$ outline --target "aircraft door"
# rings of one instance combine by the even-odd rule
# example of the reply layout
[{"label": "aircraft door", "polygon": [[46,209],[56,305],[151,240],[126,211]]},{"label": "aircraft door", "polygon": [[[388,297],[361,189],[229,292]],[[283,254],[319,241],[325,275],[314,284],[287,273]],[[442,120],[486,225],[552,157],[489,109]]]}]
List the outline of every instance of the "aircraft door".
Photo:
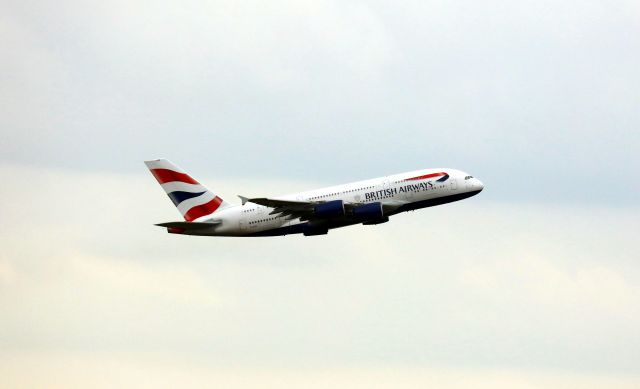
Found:
[{"label": "aircraft door", "polygon": [[450,178],[450,190],[454,191],[457,190],[457,182],[456,178],[452,178],[454,177]]}]

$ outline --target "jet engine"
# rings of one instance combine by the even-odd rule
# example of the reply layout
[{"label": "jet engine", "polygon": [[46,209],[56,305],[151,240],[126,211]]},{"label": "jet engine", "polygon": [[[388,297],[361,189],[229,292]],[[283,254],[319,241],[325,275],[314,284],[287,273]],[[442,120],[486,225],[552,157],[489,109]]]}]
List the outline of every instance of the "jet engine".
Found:
[{"label": "jet engine", "polygon": [[379,202],[375,202],[366,204],[353,208],[353,217],[359,220],[363,220],[378,219],[383,217],[383,213],[382,204]]},{"label": "jet engine", "polygon": [[314,207],[314,213],[317,217],[324,218],[340,217],[345,215],[345,211],[344,204],[342,200],[333,200],[323,203],[319,204]]},{"label": "jet engine", "polygon": [[383,223],[389,220],[387,216],[384,216],[382,204],[379,202],[372,203],[366,204],[353,208],[353,218],[365,224],[376,224]]}]

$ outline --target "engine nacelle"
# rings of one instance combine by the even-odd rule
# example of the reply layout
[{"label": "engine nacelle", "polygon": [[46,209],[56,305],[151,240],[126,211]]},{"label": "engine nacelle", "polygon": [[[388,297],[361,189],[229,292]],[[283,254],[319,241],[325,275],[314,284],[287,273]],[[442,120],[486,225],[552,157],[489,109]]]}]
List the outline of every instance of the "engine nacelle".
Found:
[{"label": "engine nacelle", "polygon": [[316,216],[323,218],[328,218],[344,216],[345,212],[344,204],[342,200],[334,200],[319,204],[314,207],[314,212]]},{"label": "engine nacelle", "polygon": [[372,203],[366,204],[353,208],[353,216],[356,220],[368,222],[375,221],[384,220],[383,210],[381,202],[376,202]]}]

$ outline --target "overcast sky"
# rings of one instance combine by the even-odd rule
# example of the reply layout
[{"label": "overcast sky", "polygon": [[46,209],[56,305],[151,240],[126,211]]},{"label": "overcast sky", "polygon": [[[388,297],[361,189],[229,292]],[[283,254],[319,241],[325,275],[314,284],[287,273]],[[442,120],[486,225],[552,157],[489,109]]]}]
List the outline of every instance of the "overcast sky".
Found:
[{"label": "overcast sky", "polygon": [[[271,1],[153,1],[0,1],[0,244],[0,386],[104,386],[349,387],[636,387],[640,386],[640,253],[637,243],[640,220],[638,173],[640,166],[640,4],[635,1]],[[328,236],[311,238],[231,239],[171,236],[151,224],[179,219],[178,213],[146,170],[141,160],[168,157],[233,203],[236,195],[268,196],[428,167],[456,167],[479,177],[486,187],[482,194],[462,202],[402,215],[383,225],[332,230]]]}]

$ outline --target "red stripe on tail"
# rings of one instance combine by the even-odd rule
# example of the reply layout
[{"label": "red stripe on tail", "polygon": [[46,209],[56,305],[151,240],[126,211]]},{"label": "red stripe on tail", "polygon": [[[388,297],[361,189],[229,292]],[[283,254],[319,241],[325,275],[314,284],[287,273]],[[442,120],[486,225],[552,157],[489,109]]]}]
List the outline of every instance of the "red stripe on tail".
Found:
[{"label": "red stripe on tail", "polygon": [[406,179],[404,180],[420,180],[425,179],[442,176],[444,176],[448,173],[440,172],[439,173],[435,173],[419,176]]},{"label": "red stripe on tail", "polygon": [[186,221],[190,222],[198,218],[212,213],[216,211],[219,207],[223,201],[220,197],[216,196],[214,199],[209,202],[192,208],[188,210],[184,216]]},{"label": "red stripe on tail", "polygon": [[160,184],[177,181],[190,184],[199,184],[198,182],[186,174],[167,169],[150,169],[151,172]]}]

